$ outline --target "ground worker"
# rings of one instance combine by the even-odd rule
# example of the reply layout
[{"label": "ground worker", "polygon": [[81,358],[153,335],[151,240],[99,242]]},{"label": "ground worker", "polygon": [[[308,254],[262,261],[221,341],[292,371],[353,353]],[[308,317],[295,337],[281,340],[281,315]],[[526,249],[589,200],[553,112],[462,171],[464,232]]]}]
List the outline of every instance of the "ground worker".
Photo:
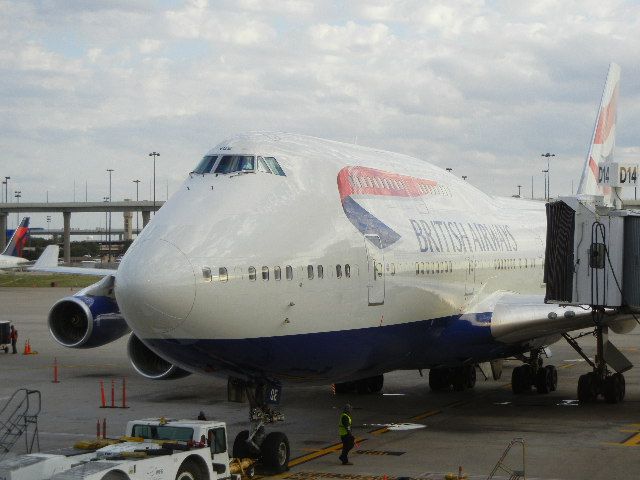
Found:
[{"label": "ground worker", "polygon": [[11,341],[12,348],[12,352],[13,354],[17,354],[17,348],[16,346],[18,338],[18,332],[12,324],[10,331],[10,335],[9,337]]},{"label": "ground worker", "polygon": [[348,452],[354,447],[355,439],[351,432],[352,422],[351,414],[352,408],[350,404],[346,404],[340,417],[339,425],[338,425],[340,437],[343,445],[341,454],[339,458],[343,465],[353,465],[348,459]]}]

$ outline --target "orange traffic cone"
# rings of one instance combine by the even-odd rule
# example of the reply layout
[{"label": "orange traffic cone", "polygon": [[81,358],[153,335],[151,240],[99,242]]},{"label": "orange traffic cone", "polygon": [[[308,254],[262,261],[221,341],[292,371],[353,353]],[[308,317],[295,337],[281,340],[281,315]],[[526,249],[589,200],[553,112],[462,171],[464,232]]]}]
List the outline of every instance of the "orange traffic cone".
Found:
[{"label": "orange traffic cone", "polygon": [[23,355],[28,355],[29,353],[29,346],[28,341],[25,341],[25,347],[24,345]]},{"label": "orange traffic cone", "polygon": [[27,354],[32,354],[32,350],[30,345],[30,341],[31,340],[27,339],[26,346]]}]

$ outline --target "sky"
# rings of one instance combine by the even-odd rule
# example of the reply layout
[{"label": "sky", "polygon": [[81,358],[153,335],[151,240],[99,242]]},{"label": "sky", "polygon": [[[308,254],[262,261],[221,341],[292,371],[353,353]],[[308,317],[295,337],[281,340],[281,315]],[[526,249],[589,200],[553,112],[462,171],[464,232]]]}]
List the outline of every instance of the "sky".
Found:
[{"label": "sky", "polygon": [[[109,192],[108,169],[112,169],[112,199],[136,198],[134,179],[140,179],[140,199],[150,199],[153,162],[147,153],[157,151],[156,197],[163,200],[174,191],[207,150],[234,133],[263,130],[293,132],[405,153],[446,168],[490,194],[513,195],[522,184],[522,194],[530,197],[532,177],[535,197],[543,197],[543,153],[551,152],[551,195],[570,194],[577,185],[590,141],[609,62],[621,65],[616,157],[630,159],[640,157],[640,61],[640,3],[628,1],[477,1],[376,0],[372,1],[244,0],[106,0],[102,1],[0,0],[0,177],[10,176],[9,195],[19,189],[22,201],[69,201],[77,200],[101,201]],[[95,227],[105,224],[102,214],[73,215],[71,227]],[[32,226],[47,226],[43,215],[33,214]],[[62,214],[54,215],[50,227],[62,226]],[[123,225],[119,215],[113,216],[114,228]]]}]

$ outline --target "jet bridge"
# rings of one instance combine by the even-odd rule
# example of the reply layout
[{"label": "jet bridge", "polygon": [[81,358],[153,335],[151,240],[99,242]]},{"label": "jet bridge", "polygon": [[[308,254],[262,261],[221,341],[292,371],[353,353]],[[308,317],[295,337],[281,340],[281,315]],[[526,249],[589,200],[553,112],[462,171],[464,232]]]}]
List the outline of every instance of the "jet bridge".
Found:
[{"label": "jet bridge", "polygon": [[[547,231],[544,273],[546,303],[591,307],[597,351],[593,361],[584,353],[574,337],[564,334],[565,339],[593,368],[593,372],[581,376],[578,385],[578,397],[581,402],[593,400],[602,394],[609,403],[616,403],[624,399],[625,385],[622,373],[632,368],[632,364],[608,339],[608,327],[617,333],[628,333],[640,320],[640,281],[640,210],[622,208],[621,189],[626,186],[637,186],[638,164],[607,163],[598,167],[599,181],[603,195],[582,195],[561,198],[547,205]],[[612,368],[616,373],[609,372],[608,367]]]}]

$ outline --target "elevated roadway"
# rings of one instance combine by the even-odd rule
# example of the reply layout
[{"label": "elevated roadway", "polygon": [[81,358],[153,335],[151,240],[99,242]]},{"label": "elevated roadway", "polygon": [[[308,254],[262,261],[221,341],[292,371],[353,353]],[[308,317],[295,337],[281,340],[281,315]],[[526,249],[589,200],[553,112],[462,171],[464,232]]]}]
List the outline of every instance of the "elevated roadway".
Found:
[{"label": "elevated roadway", "polygon": [[[7,218],[10,213],[62,213],[64,222],[63,235],[63,248],[64,262],[70,262],[71,213],[96,212],[141,212],[143,220],[143,229],[149,221],[151,212],[160,209],[164,202],[160,201],[145,201],[93,202],[37,202],[15,203],[0,203],[0,232],[6,232],[7,226]],[[6,242],[5,234],[0,234],[0,250],[4,249]]]}]

